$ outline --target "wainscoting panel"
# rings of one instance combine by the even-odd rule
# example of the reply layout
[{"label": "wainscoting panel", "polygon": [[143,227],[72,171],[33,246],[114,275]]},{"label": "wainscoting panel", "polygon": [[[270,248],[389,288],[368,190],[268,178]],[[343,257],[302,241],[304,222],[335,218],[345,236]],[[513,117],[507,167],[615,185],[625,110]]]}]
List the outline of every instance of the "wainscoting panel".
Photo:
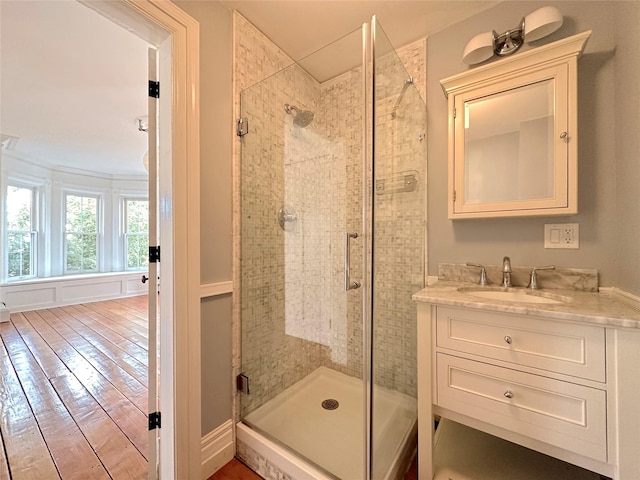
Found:
[{"label": "wainscoting panel", "polygon": [[116,273],[94,274],[84,276],[56,277],[5,284],[0,287],[0,301],[4,302],[12,313],[104,300],[146,294],[149,285],[141,283],[141,278],[144,272],[118,272]]}]

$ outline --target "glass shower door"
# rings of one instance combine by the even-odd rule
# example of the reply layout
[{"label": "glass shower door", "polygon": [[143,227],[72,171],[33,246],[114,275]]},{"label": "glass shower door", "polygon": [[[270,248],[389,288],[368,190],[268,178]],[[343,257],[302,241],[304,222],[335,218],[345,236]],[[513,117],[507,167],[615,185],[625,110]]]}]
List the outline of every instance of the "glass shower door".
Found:
[{"label": "glass shower door", "polygon": [[424,43],[413,44],[402,52],[404,63],[374,17],[372,21],[373,67],[373,84],[372,101],[374,116],[373,141],[373,174],[372,217],[373,243],[372,260],[373,278],[371,291],[372,299],[372,329],[371,352],[372,361],[371,460],[371,479],[394,479],[407,466],[406,461],[415,447],[417,430],[416,317],[415,305],[410,297],[424,286],[425,271],[424,244],[426,229],[425,217],[426,187],[426,106],[416,87],[417,80],[408,73],[405,66],[412,58],[419,66],[421,55],[427,55]]},{"label": "glass shower door", "polygon": [[[276,443],[283,445],[335,478],[364,479],[366,461],[364,356],[363,297],[367,283],[364,277],[364,263],[368,235],[363,229],[364,154],[364,107],[362,57],[362,32],[358,30],[295,64],[289,66],[241,92],[241,114],[249,130],[241,139],[241,279],[242,371],[248,380],[249,391],[241,394],[241,417],[244,423]],[[328,62],[318,60],[340,56],[342,63]]]}]

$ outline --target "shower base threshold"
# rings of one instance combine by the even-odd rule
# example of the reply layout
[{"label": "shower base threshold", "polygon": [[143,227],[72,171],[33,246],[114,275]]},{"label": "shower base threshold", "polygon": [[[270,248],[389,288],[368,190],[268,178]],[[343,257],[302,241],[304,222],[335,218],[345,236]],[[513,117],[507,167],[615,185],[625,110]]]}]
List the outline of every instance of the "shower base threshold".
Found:
[{"label": "shower base threshold", "polygon": [[[306,377],[260,407],[244,418],[244,422],[258,432],[264,432],[266,436],[296,452],[302,457],[330,473],[326,478],[336,478],[352,480],[364,479],[364,440],[363,381],[321,366]],[[416,399],[409,396],[380,387],[375,387],[374,400],[373,450],[374,468],[372,478],[392,480],[399,474],[415,446],[417,428]],[[238,439],[246,442],[247,434],[239,424]],[[334,403],[325,400],[337,400],[338,408],[331,409],[323,408],[323,402],[334,408]]]}]

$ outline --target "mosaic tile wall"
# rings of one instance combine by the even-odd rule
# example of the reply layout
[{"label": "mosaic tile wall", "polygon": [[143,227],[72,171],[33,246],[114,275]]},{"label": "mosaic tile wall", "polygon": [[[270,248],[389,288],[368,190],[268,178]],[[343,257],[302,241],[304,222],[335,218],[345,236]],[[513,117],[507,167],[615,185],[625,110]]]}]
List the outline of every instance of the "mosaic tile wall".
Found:
[{"label": "mosaic tile wall", "polygon": [[[236,112],[249,119],[249,134],[238,140],[234,148],[234,244],[237,250],[233,274],[239,295],[234,295],[234,373],[244,372],[250,376],[252,394],[241,396],[242,412],[236,407],[236,415],[248,413],[321,365],[358,377],[362,377],[362,290],[344,292],[344,232],[361,231],[362,153],[362,82],[359,68],[319,84],[285,55],[240,15],[234,14]],[[415,170],[419,187],[414,192],[376,195],[376,326],[375,383],[415,396],[415,312],[410,296],[421,288],[424,276],[424,190],[426,158],[425,140],[418,137],[425,124],[425,107],[417,92],[418,81],[403,89],[407,75],[394,55],[380,61],[391,84],[381,88],[376,127],[379,174],[394,181],[402,171]],[[424,79],[426,44],[422,40],[402,49],[401,54],[415,79]],[[284,111],[285,102],[316,113],[313,122],[304,129],[293,125],[293,117]],[[362,278],[362,239],[354,239],[352,254],[352,279]],[[278,224],[277,212],[283,205],[291,216],[283,231]]]},{"label": "mosaic tile wall", "polygon": [[334,175],[330,190],[333,212],[328,225],[331,237],[332,253],[330,259],[332,274],[330,279],[332,295],[331,299],[339,305],[332,320],[332,339],[331,350],[324,350],[321,361],[323,365],[351,376],[362,378],[363,372],[362,298],[363,290],[344,291],[344,246],[346,232],[359,233],[359,237],[351,240],[351,281],[363,281],[362,251],[364,239],[362,235],[362,152],[364,124],[362,110],[363,100],[361,68],[357,68],[323,83],[321,87],[322,110],[326,137],[331,140]]},{"label": "mosaic tile wall", "polygon": [[238,440],[237,445],[237,454],[249,468],[265,479],[270,480],[297,480],[287,473],[282,471],[278,466],[243,442]]},{"label": "mosaic tile wall", "polygon": [[[282,391],[320,366],[320,349],[328,343],[328,321],[323,325],[321,307],[330,303],[323,300],[324,285],[316,283],[326,276],[322,269],[328,243],[327,235],[315,235],[326,211],[318,208],[318,191],[325,176],[322,171],[328,168],[324,148],[319,148],[322,138],[317,132],[321,124],[314,122],[304,129],[292,125],[293,116],[285,112],[284,105],[288,103],[303,109],[318,110],[319,86],[299,66],[293,65],[241,93],[242,116],[248,118],[250,133],[242,138],[241,185],[241,280],[240,285],[242,329],[242,369],[250,378],[251,394],[242,398],[243,413],[247,413]],[[285,223],[285,231],[278,224],[278,212],[283,206],[293,210],[288,214],[296,219]]]},{"label": "mosaic tile wall", "polygon": [[[426,109],[417,86],[420,79],[424,79],[425,41],[421,40],[401,49],[398,54],[390,53],[376,61],[375,174],[374,217],[374,324],[373,360],[375,384],[413,396],[417,395],[416,375],[417,355],[416,334],[416,307],[410,296],[423,287],[425,270],[424,259],[426,225],[424,216],[426,196]],[[413,76],[413,84],[408,83],[408,75]],[[408,74],[409,65],[412,69]]]}]

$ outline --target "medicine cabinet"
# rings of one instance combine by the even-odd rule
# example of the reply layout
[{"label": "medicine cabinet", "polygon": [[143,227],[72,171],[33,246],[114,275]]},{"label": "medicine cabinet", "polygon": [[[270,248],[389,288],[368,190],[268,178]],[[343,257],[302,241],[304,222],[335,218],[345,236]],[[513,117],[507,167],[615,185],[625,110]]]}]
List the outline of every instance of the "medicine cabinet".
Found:
[{"label": "medicine cabinet", "polygon": [[578,212],[577,157],[578,143],[577,120],[577,62],[592,32],[588,31],[442,80],[441,84],[448,99],[449,132],[448,137],[448,213],[450,219],[545,215],[572,215]]}]

